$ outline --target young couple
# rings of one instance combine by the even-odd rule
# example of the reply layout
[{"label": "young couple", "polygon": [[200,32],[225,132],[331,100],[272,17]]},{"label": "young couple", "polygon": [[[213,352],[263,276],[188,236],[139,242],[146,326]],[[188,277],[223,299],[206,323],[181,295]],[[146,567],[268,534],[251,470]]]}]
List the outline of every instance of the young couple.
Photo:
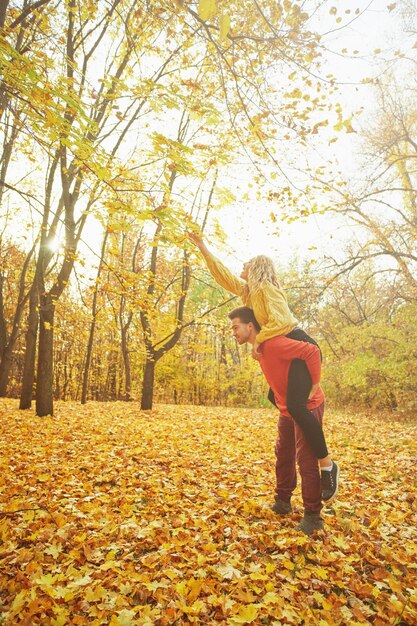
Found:
[{"label": "young couple", "polygon": [[322,420],[324,412],[324,395],[319,383],[321,368],[321,352],[316,342],[297,326],[297,321],[289,308],[285,294],[280,285],[272,262],[268,257],[258,256],[244,264],[240,278],[234,275],[217,259],[209,251],[200,235],[190,231],[187,236],[199,248],[213,277],[220,286],[241,297],[244,306],[237,308],[229,314],[233,334],[239,344],[252,343],[253,355],[259,362],[270,389],[269,399],[279,408],[278,435],[275,451],[276,457],[276,481],[275,502],[271,508],[277,514],[284,515],[292,512],[291,497],[296,485],[296,461],[300,470],[304,516],[297,528],[307,534],[323,528],[321,516],[322,502],[329,503],[337,495],[339,478],[339,467],[331,458],[328,452],[322,427]]}]

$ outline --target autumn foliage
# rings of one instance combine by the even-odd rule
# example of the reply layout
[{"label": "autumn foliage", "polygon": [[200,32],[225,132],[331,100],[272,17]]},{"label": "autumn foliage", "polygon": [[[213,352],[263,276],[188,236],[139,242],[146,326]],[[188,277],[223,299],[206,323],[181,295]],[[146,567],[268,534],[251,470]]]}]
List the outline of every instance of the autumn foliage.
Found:
[{"label": "autumn foliage", "polygon": [[55,417],[38,418],[32,411],[20,413],[16,401],[1,400],[0,511],[0,599],[2,603],[1,625],[98,625],[125,626],[207,624],[271,624],[409,626],[417,623],[417,548],[415,537],[417,518],[415,482],[416,426],[388,418],[328,411],[325,433],[343,469],[340,497],[324,511],[325,531],[309,538],[294,530],[303,510],[297,489],[294,514],[281,520],[268,509],[274,493],[274,445],[277,413],[272,409],[255,410],[159,405],[151,412],[141,412],[137,403],[57,403]]}]

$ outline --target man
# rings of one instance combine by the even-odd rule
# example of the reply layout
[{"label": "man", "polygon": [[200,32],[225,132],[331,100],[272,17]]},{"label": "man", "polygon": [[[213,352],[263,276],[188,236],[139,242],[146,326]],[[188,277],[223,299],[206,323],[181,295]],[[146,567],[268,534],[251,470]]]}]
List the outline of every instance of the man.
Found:
[{"label": "man", "polygon": [[[322,421],[324,410],[324,394],[320,386],[321,360],[319,347],[314,344],[290,339],[284,336],[276,336],[262,343],[260,348],[261,354],[259,361],[265,377],[274,394],[275,401],[280,413],[278,424],[278,436],[275,449],[276,459],[276,481],[275,504],[271,507],[277,514],[287,514],[292,512],[291,497],[296,485],[296,461],[298,465],[301,477],[302,495],[304,507],[304,516],[297,528],[307,534],[323,529],[323,521],[320,515],[322,507],[322,491],[321,478],[317,458],[310,449],[301,430],[290,416],[286,406],[288,373],[292,362],[301,368],[307,367],[312,383],[305,391],[308,400],[307,407],[313,413],[317,420]],[[233,334],[239,344],[249,343],[254,344],[260,328],[252,310],[247,307],[240,307],[229,313]]]}]

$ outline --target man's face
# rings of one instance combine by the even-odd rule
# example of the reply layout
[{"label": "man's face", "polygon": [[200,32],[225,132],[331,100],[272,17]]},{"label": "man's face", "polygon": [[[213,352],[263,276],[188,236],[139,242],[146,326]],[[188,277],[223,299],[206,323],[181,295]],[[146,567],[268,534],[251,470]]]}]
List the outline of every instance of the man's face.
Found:
[{"label": "man's face", "polygon": [[233,318],[231,321],[231,327],[233,335],[236,339],[240,346],[241,345],[248,342],[251,335],[251,333],[253,326],[252,322],[247,324],[241,321],[240,318]]}]

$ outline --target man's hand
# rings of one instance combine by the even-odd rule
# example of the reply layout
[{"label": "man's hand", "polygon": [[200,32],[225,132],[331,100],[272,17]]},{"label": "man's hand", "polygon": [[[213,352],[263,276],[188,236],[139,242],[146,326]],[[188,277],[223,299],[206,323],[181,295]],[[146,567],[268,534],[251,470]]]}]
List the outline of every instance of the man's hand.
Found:
[{"label": "man's hand", "polygon": [[316,393],[319,389],[320,387],[320,383],[317,383],[312,386],[310,393],[308,397],[309,400],[313,398]]},{"label": "man's hand", "polygon": [[259,360],[261,353],[259,349],[260,343],[256,341],[255,342],[253,345],[252,352],[252,356],[255,360]]}]

